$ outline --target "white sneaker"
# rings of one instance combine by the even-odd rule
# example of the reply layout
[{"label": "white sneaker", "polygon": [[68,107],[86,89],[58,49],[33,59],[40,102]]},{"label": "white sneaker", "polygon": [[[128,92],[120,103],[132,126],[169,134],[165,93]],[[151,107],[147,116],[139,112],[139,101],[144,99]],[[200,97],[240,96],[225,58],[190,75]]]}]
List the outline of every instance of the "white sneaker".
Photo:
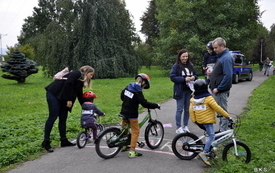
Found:
[{"label": "white sneaker", "polygon": [[183,129],[183,131],[191,133],[190,132],[190,131],[186,125]]},{"label": "white sneaker", "polygon": [[185,132],[182,127],[181,127],[177,129],[176,132],[177,134],[184,133],[185,133]]}]

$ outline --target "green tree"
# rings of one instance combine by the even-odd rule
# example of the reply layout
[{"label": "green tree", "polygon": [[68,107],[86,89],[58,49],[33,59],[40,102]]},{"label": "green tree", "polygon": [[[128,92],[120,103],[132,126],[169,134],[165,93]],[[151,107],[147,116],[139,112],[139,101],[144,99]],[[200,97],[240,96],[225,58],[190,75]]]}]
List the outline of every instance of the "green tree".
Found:
[{"label": "green tree", "polygon": [[[39,63],[42,64],[46,73],[51,76],[66,66],[72,69],[77,69],[83,65],[90,65],[96,68],[96,77],[101,78],[112,78],[126,76],[136,74],[139,67],[136,50],[135,52],[133,43],[141,41],[136,34],[131,19],[130,21],[129,13],[125,8],[125,2],[120,0],[85,0],[81,1],[65,0],[41,0],[33,15],[26,20],[20,38],[22,44],[30,43],[34,48],[36,55],[40,58]],[[39,20],[44,22],[42,25]]]},{"label": "green tree", "polygon": [[267,42],[267,46],[266,44],[267,50],[267,56],[274,61],[275,59],[275,24],[273,24],[270,29],[271,29],[268,35]]},{"label": "green tree", "polygon": [[12,55],[10,55],[11,58],[2,66],[1,67],[2,71],[5,72],[10,73],[10,75],[2,74],[4,75],[0,76],[6,79],[15,80],[19,83],[25,83],[25,79],[30,75],[38,72],[38,68],[36,66],[36,62],[27,59],[23,53],[17,49],[16,49]]},{"label": "green tree", "polygon": [[205,46],[207,42],[216,38],[217,37],[223,37],[227,42],[228,47],[232,50],[240,50],[243,52],[249,51],[253,45],[251,45],[257,36],[258,29],[259,8],[257,4],[257,0],[253,1],[243,1],[233,0],[229,1],[223,0],[204,0],[200,1],[194,0],[156,0],[157,10],[157,14],[156,18],[158,19],[160,26],[160,35],[156,42],[157,46],[155,48],[156,54],[162,64],[163,67],[170,68],[174,62],[177,51],[182,48],[186,48],[191,51],[193,57],[192,61],[196,64],[201,64],[202,51],[205,50]]}]

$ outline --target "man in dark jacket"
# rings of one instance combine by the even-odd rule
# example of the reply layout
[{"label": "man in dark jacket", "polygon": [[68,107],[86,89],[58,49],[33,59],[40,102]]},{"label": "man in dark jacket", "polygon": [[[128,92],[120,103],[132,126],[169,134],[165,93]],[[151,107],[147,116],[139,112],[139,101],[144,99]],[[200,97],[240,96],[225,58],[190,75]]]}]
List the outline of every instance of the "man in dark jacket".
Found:
[{"label": "man in dark jacket", "polygon": [[160,105],[155,103],[148,102],[144,97],[143,92],[142,94],[142,89],[146,89],[150,88],[150,79],[148,75],[143,73],[141,73],[136,76],[136,82],[130,83],[121,93],[121,100],[123,101],[121,110],[120,114],[121,114],[128,119],[122,119],[122,126],[124,126],[129,123],[131,127],[131,137],[130,148],[129,155],[128,153],[129,158],[134,158],[140,156],[142,156],[142,154],[135,151],[136,145],[138,140],[139,134],[138,111],[139,104],[146,108],[154,109],[156,108],[160,108]]},{"label": "man in dark jacket", "polygon": [[[210,76],[210,88],[216,101],[223,109],[227,111],[227,109],[228,105],[227,105],[230,89],[232,86],[233,64],[233,58],[229,51],[226,47],[226,43],[224,39],[220,37],[219,37],[214,40],[212,44],[213,44],[214,51],[218,54],[218,58],[216,62],[212,72]],[[220,121],[219,123],[220,127],[220,131],[226,131],[228,128],[228,120],[225,118],[218,115],[219,118],[220,116]]]}]

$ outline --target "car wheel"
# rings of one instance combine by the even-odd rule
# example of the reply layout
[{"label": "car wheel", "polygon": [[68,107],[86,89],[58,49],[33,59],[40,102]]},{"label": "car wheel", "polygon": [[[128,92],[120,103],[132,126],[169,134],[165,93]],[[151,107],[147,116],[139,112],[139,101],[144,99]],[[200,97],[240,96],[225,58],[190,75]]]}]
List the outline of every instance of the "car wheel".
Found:
[{"label": "car wheel", "polygon": [[239,80],[239,76],[236,72],[236,74],[233,74],[233,78],[232,82],[233,84],[237,84]]},{"label": "car wheel", "polygon": [[249,78],[245,79],[248,81],[252,81],[253,75],[253,73],[251,71],[249,74]]}]

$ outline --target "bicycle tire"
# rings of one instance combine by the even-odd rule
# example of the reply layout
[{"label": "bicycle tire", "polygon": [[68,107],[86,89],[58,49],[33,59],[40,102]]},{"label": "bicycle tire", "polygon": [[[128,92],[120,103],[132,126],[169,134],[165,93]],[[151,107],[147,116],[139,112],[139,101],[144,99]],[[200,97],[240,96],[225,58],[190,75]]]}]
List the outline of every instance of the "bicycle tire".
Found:
[{"label": "bicycle tire", "polygon": [[86,145],[88,138],[87,133],[85,131],[81,131],[81,133],[80,131],[77,137],[77,141],[76,142],[79,149],[84,148]]},{"label": "bicycle tire", "polygon": [[235,162],[239,160],[240,161],[244,163],[249,163],[251,159],[251,151],[249,147],[244,143],[239,141],[236,141],[237,149],[239,156],[236,156],[235,153],[234,143],[232,142],[226,145],[223,151],[222,158],[225,161],[230,161]]},{"label": "bicycle tire", "polygon": [[[172,142],[172,149],[174,154],[179,158],[183,160],[190,160],[194,158],[198,155],[198,153],[202,151],[203,149],[202,147],[200,148],[197,147],[193,148],[190,149],[189,143],[198,139],[199,138],[195,135],[191,133],[182,133],[175,136]],[[197,144],[203,144],[201,140],[200,140],[195,143]],[[188,149],[189,147],[189,151]]]},{"label": "bicycle tire", "polygon": [[163,124],[159,121],[155,120],[154,122],[148,124],[145,131],[145,139],[146,143],[149,148],[154,149],[158,148],[161,144],[163,140],[164,136],[164,129]]},{"label": "bicycle tire", "polygon": [[117,139],[120,133],[121,133],[119,129],[109,128],[111,129],[105,129],[105,131],[102,131],[100,135],[98,137],[95,143],[95,149],[97,154],[102,158],[107,159],[115,157],[119,152],[121,148],[122,147],[109,147],[108,143]]}]

